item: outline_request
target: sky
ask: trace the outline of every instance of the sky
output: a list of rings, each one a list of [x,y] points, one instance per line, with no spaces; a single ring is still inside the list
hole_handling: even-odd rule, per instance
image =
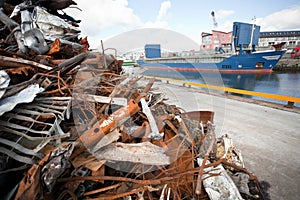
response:
[[[249,23],[255,22],[256,24],[261,26],[261,31],[300,30],[300,0],[294,0],[224,0],[145,0],[73,0],[78,4],[77,6],[80,10],[73,7],[64,10],[67,14],[82,21],[79,25],[82,37],[88,36],[91,48],[99,48],[102,39],[104,44],[112,38],[125,33],[129,34],[136,30],[145,29],[149,28],[151,36],[151,28],[169,30],[185,36],[197,44],[201,45],[201,33],[216,30],[227,32],[231,31],[233,22],[237,21]],[[211,13],[214,10],[216,21],[218,25],[215,27]],[[144,37],[140,33],[139,37]]]

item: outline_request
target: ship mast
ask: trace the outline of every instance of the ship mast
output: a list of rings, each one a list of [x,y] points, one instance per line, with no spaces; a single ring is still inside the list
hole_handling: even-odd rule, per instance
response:
[[[255,26],[256,17],[254,16],[252,19],[253,22],[252,27],[250,41],[249,46],[249,50],[250,48],[252,52],[252,47],[253,37]]]

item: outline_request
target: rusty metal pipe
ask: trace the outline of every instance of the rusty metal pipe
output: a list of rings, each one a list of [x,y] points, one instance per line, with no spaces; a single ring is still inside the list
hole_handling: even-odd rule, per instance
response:
[[[91,147],[99,141],[103,136],[111,131],[111,129],[115,128],[123,123],[140,110],[140,108],[137,103],[133,100],[129,100],[128,106],[122,107],[118,110],[113,113],[106,119],[100,122],[95,125],[90,129],[84,133],[79,137],[79,141],[80,139],[86,147]]]
[[[139,106],[137,102],[143,97],[139,96],[134,100],[132,99],[128,102],[128,106],[120,108],[120,109],[113,113],[106,119],[96,124],[90,129],[81,135],[78,139],[81,140],[84,145],[89,148],[96,144],[99,140],[113,128],[114,128],[122,124],[127,120],[133,115],[140,111],[141,108]],[[156,79],[151,79],[144,89],[143,90],[144,93],[148,92],[151,88],[155,80]]]

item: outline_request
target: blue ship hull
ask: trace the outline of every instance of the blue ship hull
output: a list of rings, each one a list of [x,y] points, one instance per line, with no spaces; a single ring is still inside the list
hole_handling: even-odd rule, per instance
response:
[[[272,72],[273,67],[275,66],[285,52],[283,49],[278,51],[254,52],[250,54],[243,54],[233,55],[226,58],[217,57],[183,58],[173,57],[175,58],[156,58],[141,60],[137,60],[137,62],[141,67],[145,67],[147,70],[176,71],[199,72],[205,72],[228,73],[267,73]]]

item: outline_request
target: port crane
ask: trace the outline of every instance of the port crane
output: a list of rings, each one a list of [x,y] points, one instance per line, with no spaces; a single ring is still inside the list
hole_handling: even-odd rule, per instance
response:
[[[217,20],[216,22],[215,12],[213,11],[212,10],[211,14],[213,21],[213,22],[215,29],[218,25]]]

